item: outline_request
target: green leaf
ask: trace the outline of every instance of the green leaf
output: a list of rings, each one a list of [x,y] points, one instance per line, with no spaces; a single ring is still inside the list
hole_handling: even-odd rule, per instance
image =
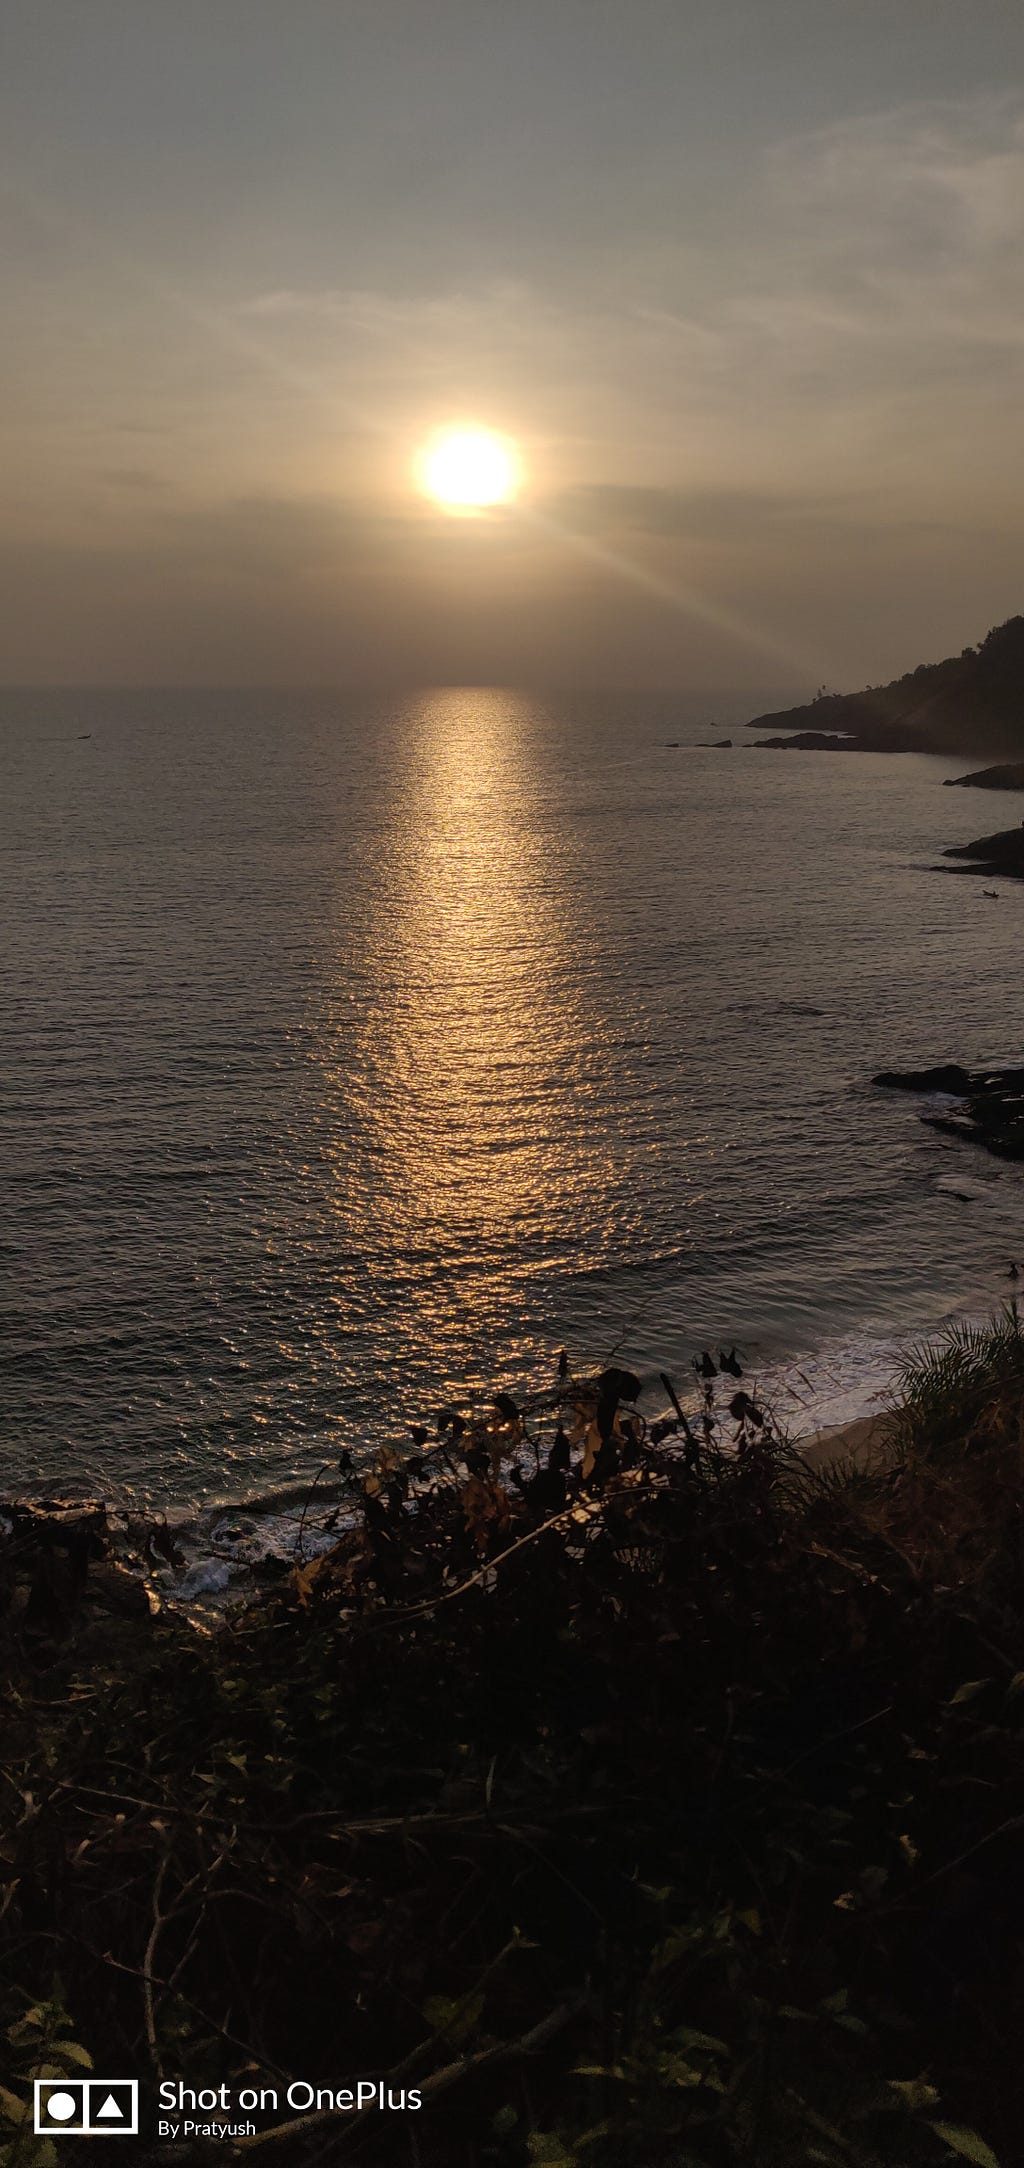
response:
[[[701,2072],[680,2054],[664,2051],[655,2058],[656,2082],[662,2086],[689,2090],[699,2087],[703,2081]]]
[[[977,2164],[977,2168],[1001,2168],[997,2158],[985,2141],[972,2128],[932,2121],[930,2127],[952,2151]]]
[[[840,2131],[810,2106],[806,2101],[800,2100],[800,2105],[805,2123],[839,2148],[843,2157],[849,2158],[850,2150],[847,2142]]]
[[[42,2012],[35,2008],[10,2026],[7,2031],[7,2039],[10,2044],[16,2046],[24,2045],[37,2040],[41,2027]]]
[[[685,2047],[701,2049],[708,2053],[718,2056],[730,2057],[732,2052],[726,2043],[718,2038],[687,2026],[680,2026],[674,2030],[671,2036],[672,2040]]]
[[[866,1894],[872,1897],[878,1897],[888,1880],[888,1870],[873,1863],[862,1870],[858,1879],[862,1888]]]
[[[920,2078],[904,2081],[887,2080],[888,2090],[899,2096],[903,2104],[911,2113],[935,2106],[939,2101],[939,2095],[936,2089]]]
[[[1011,1679],[1006,1689],[1006,1699],[1009,1700],[1017,1697],[1024,1689],[1024,1671],[1017,1671]]]
[[[88,2051],[77,2042],[65,2038],[51,2043],[50,2053],[64,2062],[89,2070],[93,2069],[93,2060]]]
[[[948,1706],[953,1707],[970,1703],[991,1683],[990,1678],[982,1678],[964,1682],[957,1689],[949,1701]]]
[[[497,2112],[493,2118],[491,2127],[495,2136],[502,2137],[511,2134],[515,2129],[519,2120],[519,2112],[513,2103],[505,2103]]]
[[[27,2119],[30,2111],[27,2103],[0,2085],[0,2110],[7,2121],[18,2126]]]
[[[459,1999],[454,1999],[443,1996],[430,1997],[423,2005],[423,2014],[434,2030],[456,2045],[461,2044],[472,2032],[478,2024],[484,2008],[485,1995],[481,1992]]]

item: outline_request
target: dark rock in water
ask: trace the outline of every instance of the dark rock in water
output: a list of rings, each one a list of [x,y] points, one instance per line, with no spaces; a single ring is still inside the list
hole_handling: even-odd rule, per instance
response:
[[[990,789],[1024,790],[1024,761],[993,766],[958,777],[946,779],[944,787],[972,787]]]
[[[960,1065],[949,1063],[921,1070],[902,1072],[883,1072],[873,1076],[872,1083],[881,1087],[906,1089],[921,1093],[940,1092],[966,1097],[971,1087],[970,1073]]]
[[[988,836],[966,845],[952,847],[944,853],[944,857],[968,860],[968,865],[933,869],[964,874],[980,874],[990,878],[994,876],[1015,879],[1024,879],[1024,822],[1018,828]]]
[[[858,741],[851,736],[807,730],[790,736],[769,738],[757,741],[757,749],[790,749],[816,751],[856,751],[862,749]]]
[[[979,1144],[1000,1158],[1024,1161],[1024,1067],[970,1072],[952,1063],[921,1071],[881,1073],[872,1080],[877,1085],[926,1093],[943,1092],[962,1098],[964,1106],[946,1113],[925,1112],[921,1118],[930,1126]]]
[[[698,741],[698,745],[699,749],[731,749],[733,744],[732,739],[726,739],[717,741]]]
[[[0,1507],[7,1525],[3,1559],[3,1599],[34,1645],[57,1646],[73,1636],[81,1649],[94,1640],[99,1621],[112,1613],[125,1613],[148,1623],[154,1609],[136,1557],[127,1565],[113,1556],[114,1533],[102,1502],[48,1498],[36,1500],[1,1500]],[[146,1529],[146,1561],[152,1566],[154,1539],[165,1530]],[[173,1554],[174,1545],[167,1531],[166,1554]]]

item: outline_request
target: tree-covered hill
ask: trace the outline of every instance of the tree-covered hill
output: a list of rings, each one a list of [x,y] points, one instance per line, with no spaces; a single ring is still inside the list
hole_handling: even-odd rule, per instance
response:
[[[1019,756],[1024,752],[1024,616],[1017,615],[990,631],[978,648],[965,648],[959,656],[919,667],[888,684],[844,695],[821,692],[810,704],[754,718],[748,728],[815,732],[841,734],[848,750],[922,751],[957,754]]]

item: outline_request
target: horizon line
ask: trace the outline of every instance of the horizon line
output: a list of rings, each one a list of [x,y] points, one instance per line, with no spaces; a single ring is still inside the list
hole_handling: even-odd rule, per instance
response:
[[[782,683],[773,685],[764,680],[758,685],[613,684],[576,681],[532,681],[495,678],[435,678],[420,677],[383,680],[334,680],[262,682],[250,680],[200,680],[118,681],[90,680],[43,681],[0,681],[0,698],[10,694],[138,694],[142,693],[275,694],[401,693],[455,690],[505,691],[520,694],[596,694],[617,693],[640,697],[738,698],[764,691],[791,693],[799,688]]]

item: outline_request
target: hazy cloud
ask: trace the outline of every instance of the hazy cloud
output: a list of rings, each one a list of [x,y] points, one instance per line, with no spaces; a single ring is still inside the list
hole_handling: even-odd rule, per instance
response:
[[[634,261],[571,302],[518,281],[496,280],[475,290],[415,296],[339,288],[277,290],[253,296],[243,310],[316,343],[344,341],[347,369],[415,395],[470,383],[513,407],[516,395],[554,447],[600,436],[606,462],[667,462],[675,476],[724,464],[723,482],[735,484],[735,453],[767,473],[818,466],[825,491],[876,434],[880,451],[912,402],[918,436],[932,424],[947,451],[952,401],[983,389],[994,437],[1016,413],[1014,379],[1024,332],[1024,109],[1010,96],[909,107],[837,121],[768,150],[727,241],[640,244]]]
[[[1011,608],[1024,520],[1017,498],[1023,427],[1019,387],[1024,318],[1024,103],[1012,93],[908,102],[791,131],[749,157],[713,216],[666,212],[671,171],[663,145],[658,217],[635,216],[629,242],[596,226],[565,278],[539,254],[529,273],[369,282],[298,249],[292,283],[226,273],[196,301],[186,278],[133,277],[122,250],[113,273],[94,249],[56,307],[47,281],[28,279],[6,356],[9,490],[5,515],[13,590],[0,671],[37,669],[47,626],[53,653],[117,653],[127,597],[165,676],[192,652],[197,672],[252,679],[278,646],[285,677],[382,666],[488,675],[557,668],[586,677],[588,654],[614,672],[741,674],[758,666],[727,626],[778,626],[778,645],[808,658],[813,676],[881,676],[936,649],[951,652]],[[467,412],[520,438],[528,476],[523,519],[454,523],[424,504],[411,486],[411,453],[427,428]],[[150,437],[133,467],[125,432]]]

